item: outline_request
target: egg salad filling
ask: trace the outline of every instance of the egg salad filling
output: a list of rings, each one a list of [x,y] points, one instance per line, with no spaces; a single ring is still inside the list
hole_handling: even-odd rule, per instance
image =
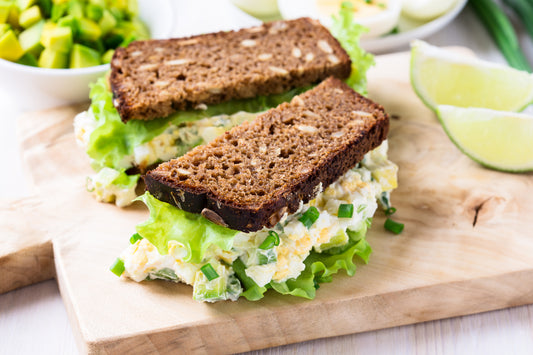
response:
[[[269,288],[281,293],[310,298],[314,298],[318,283],[331,281],[331,275],[343,268],[351,276],[355,271],[354,254],[366,262],[371,250],[365,239],[365,235],[380,200],[389,198],[390,191],[397,187],[397,166],[387,159],[387,141],[381,146],[366,154],[362,162],[317,194],[315,199],[301,205],[296,213],[289,215],[285,214],[274,228],[248,233],[240,232],[216,225],[199,215],[186,212],[156,199],[148,193],[139,198],[150,208],[150,218],[137,226],[137,232],[130,240],[131,244],[120,256],[112,271],[136,281],[162,279],[185,283],[193,286],[193,298],[200,301],[213,302],[223,300],[235,300],[242,296],[250,300],[260,299]]]
[[[231,115],[224,114],[192,121],[182,122],[178,124],[169,123],[164,131],[147,142],[133,147],[131,154],[123,155],[121,160],[116,164],[115,168],[105,167],[98,169],[98,165],[93,158],[92,165],[99,171],[87,178],[87,189],[98,202],[114,202],[117,206],[122,207],[130,205],[137,196],[135,191],[139,177],[139,174],[124,174],[124,170],[134,167],[141,171],[145,171],[149,166],[161,162],[166,161],[184,154],[195,146],[208,143],[219,135],[245,121],[252,121],[258,113],[249,113],[241,111]],[[91,108],[77,115],[74,121],[75,135],[78,145],[86,149],[90,143],[90,138],[97,126],[97,121]]]

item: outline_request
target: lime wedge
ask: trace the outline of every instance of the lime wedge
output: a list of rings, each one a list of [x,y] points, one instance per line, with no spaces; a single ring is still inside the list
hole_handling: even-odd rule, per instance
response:
[[[533,171],[533,116],[520,113],[498,111],[481,108],[462,108],[440,104],[437,108],[437,114],[445,131],[454,144],[465,154],[482,165],[496,170],[512,172]]]
[[[415,91],[422,101],[431,109],[435,111],[437,105],[450,105],[462,107],[481,107],[504,111],[520,111],[533,102],[533,75],[528,73],[505,66],[462,55],[432,46],[420,40],[411,42],[411,82]]]

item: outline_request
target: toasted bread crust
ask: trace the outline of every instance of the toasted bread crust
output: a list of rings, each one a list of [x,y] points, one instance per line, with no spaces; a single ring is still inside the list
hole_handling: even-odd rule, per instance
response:
[[[167,116],[179,110],[194,109],[203,104],[214,104],[235,99],[252,98],[261,95],[279,94],[296,87],[302,87],[316,83],[330,76],[345,78],[351,73],[351,60],[336,39],[317,21],[303,18],[290,21],[279,21],[237,31],[213,33],[185,38],[133,42],[126,48],[117,48],[111,62],[110,86],[114,97],[113,102],[123,121],[134,119],[146,120]]]
[[[144,176],[147,189],[157,198],[189,212],[201,213],[210,220],[236,230],[250,232],[274,226],[285,213],[294,213],[298,208],[301,200],[305,203],[316,196],[320,186],[325,188],[358,163],[367,152],[379,146],[388,134],[389,120],[382,106],[360,95],[338,79],[329,78],[315,88],[294,98],[290,103],[285,103],[258,116],[255,121],[234,128],[207,145],[198,147],[181,157],[162,164]]]

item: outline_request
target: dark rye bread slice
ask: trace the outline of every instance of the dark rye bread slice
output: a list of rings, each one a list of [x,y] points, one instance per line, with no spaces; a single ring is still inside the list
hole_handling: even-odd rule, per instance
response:
[[[181,157],[162,164],[144,176],[147,190],[158,199],[190,212],[200,213],[215,223],[237,230],[248,232],[273,227],[285,212],[294,213],[298,208],[301,200],[305,203],[316,196],[320,187],[325,188],[358,163],[367,152],[379,146],[388,134],[389,120],[382,106],[360,95],[338,79],[330,78],[313,89],[293,98],[290,103],[285,103],[260,115],[251,123],[235,127],[207,145],[198,147]]]
[[[294,88],[314,84],[330,76],[345,78],[351,73],[351,60],[336,39],[317,21],[306,18],[289,21],[279,21],[237,31],[213,33],[185,38],[134,42],[126,48],[117,48],[111,63],[110,83],[114,98],[113,102],[123,121],[134,119],[146,120],[166,116],[179,110],[191,109],[235,99],[252,98],[261,95],[279,94]]]

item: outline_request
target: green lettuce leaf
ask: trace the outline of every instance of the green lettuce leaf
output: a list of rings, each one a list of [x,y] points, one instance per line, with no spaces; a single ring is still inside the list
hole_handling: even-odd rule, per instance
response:
[[[364,237],[356,242],[352,241],[344,252],[332,255],[324,253],[311,252],[304,262],[306,267],[297,279],[290,279],[282,283],[271,282],[272,288],[282,294],[289,294],[295,296],[311,299],[315,298],[315,293],[319,283],[331,282],[332,276],[340,270],[345,270],[349,276],[353,276],[357,267],[353,260],[355,255],[359,256],[366,264],[372,249]]]
[[[244,111],[253,113],[263,111],[276,106],[283,102],[289,101],[295,96],[309,89],[309,87],[295,89],[278,95],[262,96],[253,99],[235,100],[210,106],[205,110],[199,110],[181,111],[167,117],[147,121],[141,120],[131,120],[126,123],[122,122],[118,113],[113,104],[113,96],[107,84],[107,78],[103,77],[91,86],[90,97],[92,101],[91,108],[97,122],[97,127],[91,134],[87,154],[94,160],[93,169],[98,170],[104,167],[110,167],[116,169],[126,169],[132,166],[124,157],[133,154],[134,148],[148,142],[165,131],[169,124],[178,125],[182,123],[222,114],[232,114],[240,111]]]
[[[333,19],[331,28],[331,32],[348,54],[352,62],[352,69],[350,77],[345,82],[356,91],[364,95],[367,95],[367,81],[366,74],[369,68],[375,63],[373,55],[364,51],[359,45],[361,34],[368,32],[368,29],[354,22],[353,15],[353,4],[350,2],[343,2],[340,10],[338,16],[332,16]]]
[[[192,263],[201,263],[208,248],[212,244],[216,245],[224,250],[230,250],[233,244],[233,240],[238,231],[232,230],[218,225],[206,219],[199,214],[195,214],[184,211],[164,202],[158,200],[147,192],[136,199],[143,201],[148,207],[150,211],[150,218],[136,227],[137,232],[155,246],[161,255],[168,254],[168,242],[174,240],[184,245],[188,253],[184,261]]]
[[[353,276],[357,267],[354,261],[354,256],[358,256],[363,262],[367,263],[372,250],[370,246],[364,237],[367,230],[365,223],[358,232],[347,231],[350,237],[350,241],[336,254],[311,252],[304,262],[306,266],[303,272],[295,279],[290,279],[281,283],[272,282],[262,287],[258,286],[253,280],[246,275],[244,263],[239,259],[234,262],[232,266],[243,287],[245,290],[241,295],[250,301],[255,301],[264,297],[264,293],[270,288],[284,295],[288,294],[313,300],[319,283],[332,282],[332,275],[344,269],[349,276]]]

